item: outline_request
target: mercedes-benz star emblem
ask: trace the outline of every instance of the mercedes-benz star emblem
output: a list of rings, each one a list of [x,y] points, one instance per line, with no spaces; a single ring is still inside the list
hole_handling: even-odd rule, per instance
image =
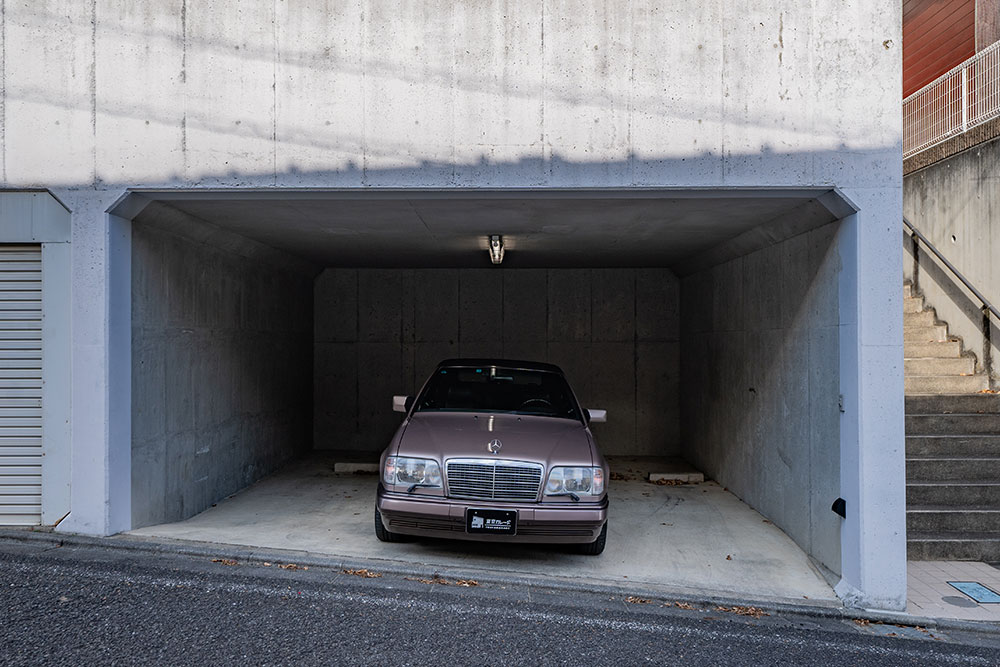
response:
[[[501,440],[495,439],[488,443],[487,448],[491,453],[496,454],[498,453],[502,446]]]

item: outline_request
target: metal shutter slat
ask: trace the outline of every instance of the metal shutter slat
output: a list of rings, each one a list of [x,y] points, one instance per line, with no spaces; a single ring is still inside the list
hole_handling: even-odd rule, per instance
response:
[[[41,519],[43,441],[42,416],[42,267],[40,246],[0,246],[0,525],[38,525]]]

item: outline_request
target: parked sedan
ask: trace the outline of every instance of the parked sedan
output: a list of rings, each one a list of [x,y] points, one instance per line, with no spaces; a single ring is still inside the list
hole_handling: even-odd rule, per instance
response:
[[[608,467],[595,442],[588,424],[606,420],[605,410],[582,410],[559,367],[545,363],[478,359],[457,359],[441,362],[416,397],[394,396],[394,409],[407,415],[381,457],[381,478],[376,498],[375,533],[379,540],[393,542],[411,535],[482,541],[579,544],[581,552],[594,555],[602,553],[606,544],[608,503],[607,489]]]

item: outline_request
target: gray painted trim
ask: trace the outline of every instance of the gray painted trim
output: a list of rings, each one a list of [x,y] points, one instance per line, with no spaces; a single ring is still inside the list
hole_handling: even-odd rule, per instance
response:
[[[71,294],[71,245],[67,243],[42,243],[42,344],[43,352],[42,375],[43,383],[42,394],[43,444],[41,521],[43,525],[54,525],[69,513],[71,496],[72,450],[71,429],[71,338],[70,334]]]
[[[108,215],[108,267],[107,272],[109,305],[108,340],[108,461],[106,486],[108,495],[108,532],[112,534],[131,529],[131,486],[132,405],[131,400],[132,375],[131,326],[131,221],[114,215]]]
[[[70,213],[61,202],[49,193],[44,191],[26,192],[0,191],[0,243],[43,243],[47,242],[68,243],[71,239],[71,220]]]
[[[107,211],[128,218],[138,215],[150,201],[168,202],[183,200],[264,200],[327,199],[331,200],[454,199],[616,199],[786,198],[817,199],[839,219],[857,210],[837,189],[827,186],[814,187],[695,187],[673,188],[652,187],[592,188],[389,188],[368,187],[348,188],[277,188],[131,189]]]

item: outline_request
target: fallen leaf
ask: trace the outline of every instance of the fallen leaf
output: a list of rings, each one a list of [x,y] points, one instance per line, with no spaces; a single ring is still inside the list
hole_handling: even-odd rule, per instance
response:
[[[853,622],[859,626],[863,626],[862,627],[870,625],[870,621],[866,619],[862,619],[858,618],[860,619],[853,619]]]
[[[293,563],[286,563],[282,564],[278,564],[279,568],[287,570],[292,570],[309,569],[297,565]]]
[[[648,604],[652,601],[649,599],[634,596],[630,596],[625,598],[625,602],[636,604]]]
[[[367,569],[343,569],[342,573],[350,575],[357,576],[364,578],[378,578],[383,576],[381,574]]]
[[[210,562],[219,563],[226,566],[235,566],[239,564],[236,560],[221,558],[213,558]]]
[[[628,479],[625,475],[619,472],[611,472],[610,477],[611,480],[622,481]]]
[[[269,567],[273,564],[269,562],[263,562],[262,565],[266,567]]]
[[[989,389],[983,389],[976,393],[985,394],[996,394],[1000,393],[1000,391]]]
[[[731,561],[732,559],[732,555],[727,555],[726,558],[727,561]]]
[[[683,602],[675,602],[674,605],[678,608],[686,610],[690,610],[694,609],[693,605]]]
[[[474,587],[479,586],[478,582],[474,580],[468,579],[470,580],[456,580],[455,585],[463,587]]]
[[[716,610],[735,614],[743,616],[747,616],[759,619],[764,616],[769,616],[769,614],[759,608],[751,606],[744,606],[739,605],[730,607],[720,606],[715,607]]]
[[[64,603],[69,601],[69,598],[65,596],[60,596],[58,599],[59,602]]]

